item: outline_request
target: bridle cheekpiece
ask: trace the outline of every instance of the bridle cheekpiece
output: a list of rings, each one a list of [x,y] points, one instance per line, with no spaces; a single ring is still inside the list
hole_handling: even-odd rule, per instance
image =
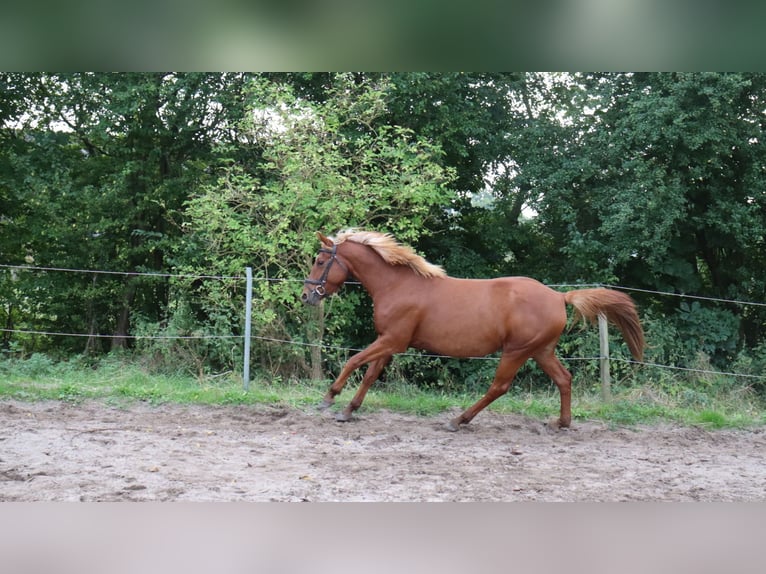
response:
[[[311,293],[321,298],[326,295],[326,290],[325,288],[332,265],[335,262],[347,272],[345,273],[349,273],[349,269],[337,256],[337,245],[333,245],[332,249],[321,248],[318,253],[326,253],[331,255],[330,259],[327,261],[322,274],[319,280],[311,279],[305,279],[304,284],[316,286],[311,289]]]

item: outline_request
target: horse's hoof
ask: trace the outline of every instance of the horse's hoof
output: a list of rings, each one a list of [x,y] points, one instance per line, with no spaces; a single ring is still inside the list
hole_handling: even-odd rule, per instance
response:
[[[453,420],[451,420],[445,424],[445,429],[450,432],[457,432],[459,429],[459,423],[458,423]]]
[[[317,410],[322,411],[323,411],[329,408],[333,403],[330,401],[324,400],[319,404],[316,406]]]
[[[352,418],[351,414],[341,411],[342,412],[338,412],[335,416],[335,420],[338,422],[349,422]]]
[[[557,431],[565,431],[569,430],[570,424],[567,422],[563,422],[559,419],[553,419],[547,422],[547,426],[550,430]]]

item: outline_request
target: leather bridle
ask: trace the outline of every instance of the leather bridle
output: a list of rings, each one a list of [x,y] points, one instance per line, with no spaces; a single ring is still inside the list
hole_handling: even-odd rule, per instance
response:
[[[337,245],[333,245],[332,249],[321,248],[318,253],[326,253],[331,255],[331,256],[326,263],[322,274],[319,280],[311,279],[305,279],[303,284],[316,286],[311,290],[311,293],[322,298],[326,295],[326,290],[325,288],[332,265],[335,262],[346,271],[347,274],[350,273],[348,268],[337,256]]]

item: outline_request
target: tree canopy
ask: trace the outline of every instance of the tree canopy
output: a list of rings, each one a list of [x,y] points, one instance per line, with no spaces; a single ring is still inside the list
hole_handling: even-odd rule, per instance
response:
[[[238,277],[248,265],[262,278],[290,280],[257,282],[256,318],[258,330],[273,339],[309,342],[319,339],[354,348],[370,341],[369,300],[353,287],[320,316],[298,305],[299,280],[306,274],[316,247],[314,233],[356,226],[390,232],[457,276],[529,275],[549,283],[609,283],[640,289],[635,295],[666,359],[683,366],[702,353],[719,366],[766,355],[764,307],[659,296],[645,291],[693,294],[717,300],[765,301],[766,165],[763,130],[766,119],[766,75],[753,73],[357,73],[347,74],[107,73],[36,74],[0,73],[0,264],[115,272],[126,274],[65,273],[4,268],[0,272],[0,324],[5,351],[101,352],[134,345],[131,334],[169,332],[241,333],[241,281],[130,275],[137,272]],[[300,376],[334,368],[303,348],[258,344],[262,365]],[[239,351],[229,343],[176,343],[197,358],[201,369],[231,368]],[[25,335],[20,330],[86,334],[82,339]]]

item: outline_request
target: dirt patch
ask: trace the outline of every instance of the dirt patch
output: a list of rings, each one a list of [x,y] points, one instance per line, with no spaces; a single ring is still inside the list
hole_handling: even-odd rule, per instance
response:
[[[699,428],[664,426],[613,429],[599,422],[576,422],[569,431],[552,431],[541,421],[521,416],[482,412],[471,424],[452,434],[442,428],[452,412],[434,419],[384,412],[362,412],[352,423],[336,423],[328,413],[280,408],[243,406],[221,407],[135,404],[120,409],[95,402],[74,405],[60,402],[25,403],[5,400],[0,403],[0,501],[246,500],[259,501],[580,501],[670,500],[739,501],[766,500],[766,432],[762,429],[747,431],[710,431]]]

